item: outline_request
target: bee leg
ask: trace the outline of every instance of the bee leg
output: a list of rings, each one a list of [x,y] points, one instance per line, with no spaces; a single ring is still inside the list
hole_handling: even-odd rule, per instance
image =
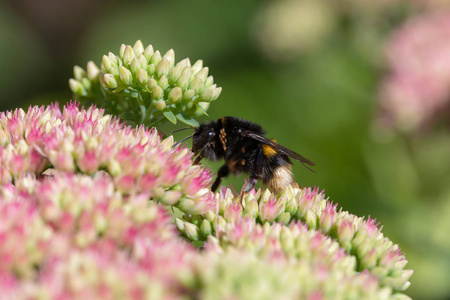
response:
[[[260,146],[257,154],[257,158],[255,162],[254,169],[248,181],[241,192],[239,196],[241,199],[241,206],[242,204],[242,200],[243,194],[247,193],[255,187],[258,178],[261,178],[262,174],[262,164],[263,154],[262,149]]]
[[[253,189],[257,182],[257,179],[253,177],[250,177],[243,189],[241,191],[239,195],[236,199],[240,202],[243,211],[244,210],[245,210],[243,199],[244,194],[248,193],[249,191]]]
[[[202,158],[202,157],[200,154],[195,160],[193,164],[196,165],[198,165],[200,161]]]
[[[258,178],[261,178],[262,174],[262,171],[263,153],[261,145],[258,149],[257,157],[255,162],[253,171],[250,176],[249,180],[244,188],[244,193],[246,193],[253,189],[256,184]]]
[[[218,172],[217,177],[212,186],[211,189],[212,192],[215,192],[220,184],[221,180],[221,178],[228,176],[229,172],[229,169],[227,165],[225,165],[221,167]]]
[[[245,193],[247,193],[254,188],[257,182],[257,178],[255,177],[250,177],[243,190],[242,189],[242,194]]]

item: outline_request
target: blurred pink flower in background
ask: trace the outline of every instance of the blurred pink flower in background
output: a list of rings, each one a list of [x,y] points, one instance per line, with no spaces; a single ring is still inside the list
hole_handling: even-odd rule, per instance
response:
[[[386,53],[389,72],[384,79],[381,85],[380,92],[382,113],[381,114],[381,121],[389,126],[408,131],[423,128],[435,124],[438,118],[442,116],[448,106],[450,98],[450,12],[415,16],[394,32],[387,44]]]

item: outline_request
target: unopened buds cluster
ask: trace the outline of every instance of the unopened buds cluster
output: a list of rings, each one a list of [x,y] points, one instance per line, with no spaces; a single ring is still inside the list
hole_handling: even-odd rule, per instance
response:
[[[198,59],[192,66],[188,57],[175,64],[175,52],[171,49],[163,55],[150,45],[145,48],[139,39],[133,46],[122,44],[118,55],[111,52],[103,56],[100,70],[92,61],[88,63],[86,71],[77,65],[74,69],[74,78],[69,80],[69,85],[77,100],[85,100],[91,103],[96,103],[105,108],[107,112],[116,114],[133,123],[154,126],[168,120],[174,124],[179,120],[187,124],[197,126],[197,122],[194,118],[206,113],[210,103],[216,100],[222,91],[221,87],[217,87],[212,76],[208,75],[209,69],[203,66],[203,61]]]

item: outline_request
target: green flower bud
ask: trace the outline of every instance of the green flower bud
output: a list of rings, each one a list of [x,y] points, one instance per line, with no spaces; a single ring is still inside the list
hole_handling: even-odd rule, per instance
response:
[[[120,59],[123,59],[126,47],[126,45],[124,44],[122,44],[119,51],[119,55]]]
[[[217,99],[220,95],[222,91],[222,87],[217,87],[219,88],[214,88],[212,97],[210,101],[211,102],[217,100]]]
[[[122,65],[119,69],[119,78],[125,86],[126,85],[131,85],[132,83],[133,78],[132,77],[132,73],[128,69],[123,66]]]
[[[290,231],[288,227],[284,227],[281,229],[280,236],[280,242],[282,247],[284,251],[288,253],[290,251],[294,248],[294,239],[291,230]]]
[[[382,279],[382,283],[385,285],[391,286],[393,289],[397,290],[402,291],[406,289],[410,286],[409,278],[413,275],[413,270],[403,270],[402,275],[401,277],[386,277]]]
[[[175,87],[169,92],[168,96],[168,100],[173,103],[175,103],[179,101],[182,97],[182,89],[179,87]]]
[[[86,78],[86,71],[82,68],[76,65],[75,67],[74,65],[74,76],[76,80],[81,81],[85,76]]]
[[[120,64],[118,59],[117,58],[114,54],[115,53],[109,52],[108,55],[110,61],[112,65],[112,67],[117,68],[119,68]]]
[[[87,95],[87,91],[84,88],[82,84],[78,81],[72,78],[70,79],[69,80],[69,86],[72,92],[77,95],[83,96]]]
[[[131,63],[135,57],[135,55],[132,47],[130,46],[126,46],[123,59],[122,58],[123,64],[124,66],[128,67]]]
[[[149,77],[147,73],[144,69],[139,69],[137,73],[136,78],[139,83],[139,84],[144,85],[148,82],[149,78],[148,80]]]
[[[157,109],[161,111],[162,110],[166,108],[166,104],[164,100],[158,100],[157,102],[156,100],[155,106]]]
[[[196,78],[189,84],[189,88],[193,90],[197,93],[201,93],[203,91],[204,87],[204,85],[200,78]]]
[[[186,236],[190,239],[194,241],[198,241],[200,232],[199,228],[195,225],[191,223],[188,222],[184,222],[184,229]]]
[[[371,269],[376,266],[378,257],[375,250],[370,250],[366,255],[362,257],[360,262],[362,267],[370,270]]]
[[[148,65],[148,62],[143,54],[141,54],[138,58],[138,59],[140,63],[140,67],[144,69],[146,69]]]
[[[189,67],[191,67],[191,64],[189,58],[186,58],[182,60],[176,64],[176,66],[181,68],[182,69],[183,69],[188,66]]]
[[[211,75],[207,77],[205,83],[205,87],[211,87],[213,85],[214,81],[213,76]]]
[[[16,150],[15,148],[16,153],[20,154],[20,155],[24,156],[28,153],[28,149],[29,149],[28,145],[24,140],[20,140],[18,144],[16,146]]]
[[[200,226],[200,230],[203,236],[207,236],[211,235],[212,231],[212,227],[209,221],[205,220],[203,220]]]
[[[169,74],[169,83],[173,85],[174,84],[177,82],[181,75],[182,69],[180,66],[173,67]]]
[[[100,72],[99,68],[96,65],[93,61],[89,61],[87,65],[87,76],[89,80],[93,81],[97,80]]]
[[[163,90],[166,90],[169,86],[168,80],[166,76],[165,75],[161,75],[163,76],[159,79],[158,84]]]
[[[169,190],[168,192],[167,190],[165,194],[160,200],[163,204],[171,206],[172,205],[176,204],[180,199],[182,195],[183,194],[179,191]]]
[[[106,72],[110,72],[110,71],[112,67],[112,63],[107,55],[103,55],[102,60],[102,66],[101,66]]]
[[[130,66],[130,70],[132,73],[133,74],[137,74],[137,73],[141,68],[140,62],[138,58],[134,58],[132,61],[131,65]]]
[[[148,80],[147,87],[149,91],[152,91],[153,88],[157,86],[158,86],[158,82],[153,78],[151,78]]]
[[[164,92],[160,86],[155,86],[152,90],[152,95],[153,99],[158,100],[163,98],[164,96]]]
[[[104,74],[103,77],[103,81],[106,86],[106,88],[114,89],[118,87],[118,85],[117,81],[113,75],[111,74]]]
[[[201,60],[197,60],[194,64],[191,69],[191,74],[193,75],[200,71],[203,67],[203,61]]]
[[[179,218],[175,218],[175,221],[178,228],[181,232],[185,233],[184,222],[184,221]]]
[[[205,68],[202,68],[199,72],[195,74],[194,79],[194,80],[198,78],[203,83],[205,82],[209,71],[209,68],[207,67],[203,67]]]
[[[269,189],[265,189],[261,196],[260,201],[260,202],[265,203],[267,203],[272,195],[272,194]]]
[[[156,67],[156,74],[158,78],[162,77],[164,74],[164,76],[168,76],[170,68],[170,62],[164,57],[163,57]]]
[[[354,244],[352,245],[358,246],[362,245],[363,241],[364,243],[367,238],[367,235],[365,230],[363,229],[361,229],[357,231],[354,238],[352,242]]]
[[[291,215],[295,215],[298,207],[295,197],[290,197],[288,201],[286,202],[286,206],[285,210],[291,214]]]
[[[92,86],[91,82],[88,78],[84,77],[86,78],[82,78],[81,83],[86,90],[90,90],[91,86]]]
[[[116,159],[110,159],[109,161],[108,159],[107,167],[108,173],[112,175],[113,176],[119,176],[122,170],[121,165]]]
[[[169,65],[171,69],[174,65],[175,59],[175,54],[173,49],[171,49],[167,51],[163,57],[164,58],[169,62]]]
[[[201,93],[199,99],[197,100],[204,102],[210,102],[212,98],[213,94],[213,90],[211,89],[207,89],[205,90]]]
[[[345,244],[351,242],[351,241],[353,237],[354,231],[352,223],[348,221],[343,221],[338,228],[338,239],[341,244]]]
[[[213,223],[212,223],[214,231],[216,232],[216,236],[218,232],[219,231],[224,230],[227,224],[226,220],[221,216],[219,215],[217,215]]]
[[[307,209],[305,216],[305,222],[308,226],[308,227],[312,229],[316,229],[317,227],[317,217],[312,211],[308,210]]]
[[[152,76],[154,74],[156,70],[156,66],[153,64],[149,64],[147,67],[147,74],[148,72],[149,76]]]
[[[360,245],[356,247],[355,246],[356,251],[356,255],[360,258],[364,257],[372,248],[369,242],[365,242]]]
[[[376,268],[371,269],[371,273],[376,276],[380,278],[387,276],[387,275],[389,272],[390,271],[386,268],[381,266],[374,267]]]
[[[244,195],[243,196],[241,201],[242,207],[245,209],[246,208],[248,203],[253,200],[256,200],[253,194],[252,193],[248,193]]]
[[[215,212],[209,211],[204,214],[205,219],[209,221],[209,222],[213,222],[216,216],[214,213]]]
[[[189,104],[190,102],[196,94],[194,90],[188,90],[183,93],[183,101],[184,103],[188,103]]]
[[[147,46],[143,54],[147,61],[148,62],[150,61],[153,54],[154,54],[154,50],[152,45],[148,45],[150,46]]]
[[[178,86],[184,90],[185,90],[189,87],[190,73],[190,66],[189,68],[188,66],[184,68],[177,82],[177,86]]]
[[[170,136],[168,137],[163,140],[162,139],[160,146],[163,148],[161,149],[169,150],[171,149],[174,143],[174,141],[173,136]]]
[[[280,214],[277,218],[277,222],[284,224],[288,224],[290,222],[291,218],[291,217],[290,213],[286,212],[284,212]]]
[[[252,200],[247,203],[247,204],[244,211],[244,216],[247,216],[255,219],[257,218],[259,214],[259,210],[257,201],[256,200]]]
[[[161,60],[161,55],[159,51],[156,51],[152,56],[150,60],[150,63],[156,65],[158,65]]]
[[[140,56],[144,51],[144,47],[141,41],[139,40],[137,40],[134,45],[133,48],[134,54],[135,52],[136,57]]]
[[[395,267],[393,268],[399,269],[403,269],[407,264],[409,262],[405,259],[398,261],[395,263]]]

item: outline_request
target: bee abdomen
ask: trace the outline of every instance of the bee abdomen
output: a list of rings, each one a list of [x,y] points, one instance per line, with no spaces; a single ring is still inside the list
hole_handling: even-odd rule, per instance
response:
[[[293,183],[292,172],[291,170],[292,168],[290,164],[286,164],[286,165],[279,166],[275,169],[273,173],[273,177],[266,183],[266,185],[271,191],[276,193],[281,191],[284,187]]]

